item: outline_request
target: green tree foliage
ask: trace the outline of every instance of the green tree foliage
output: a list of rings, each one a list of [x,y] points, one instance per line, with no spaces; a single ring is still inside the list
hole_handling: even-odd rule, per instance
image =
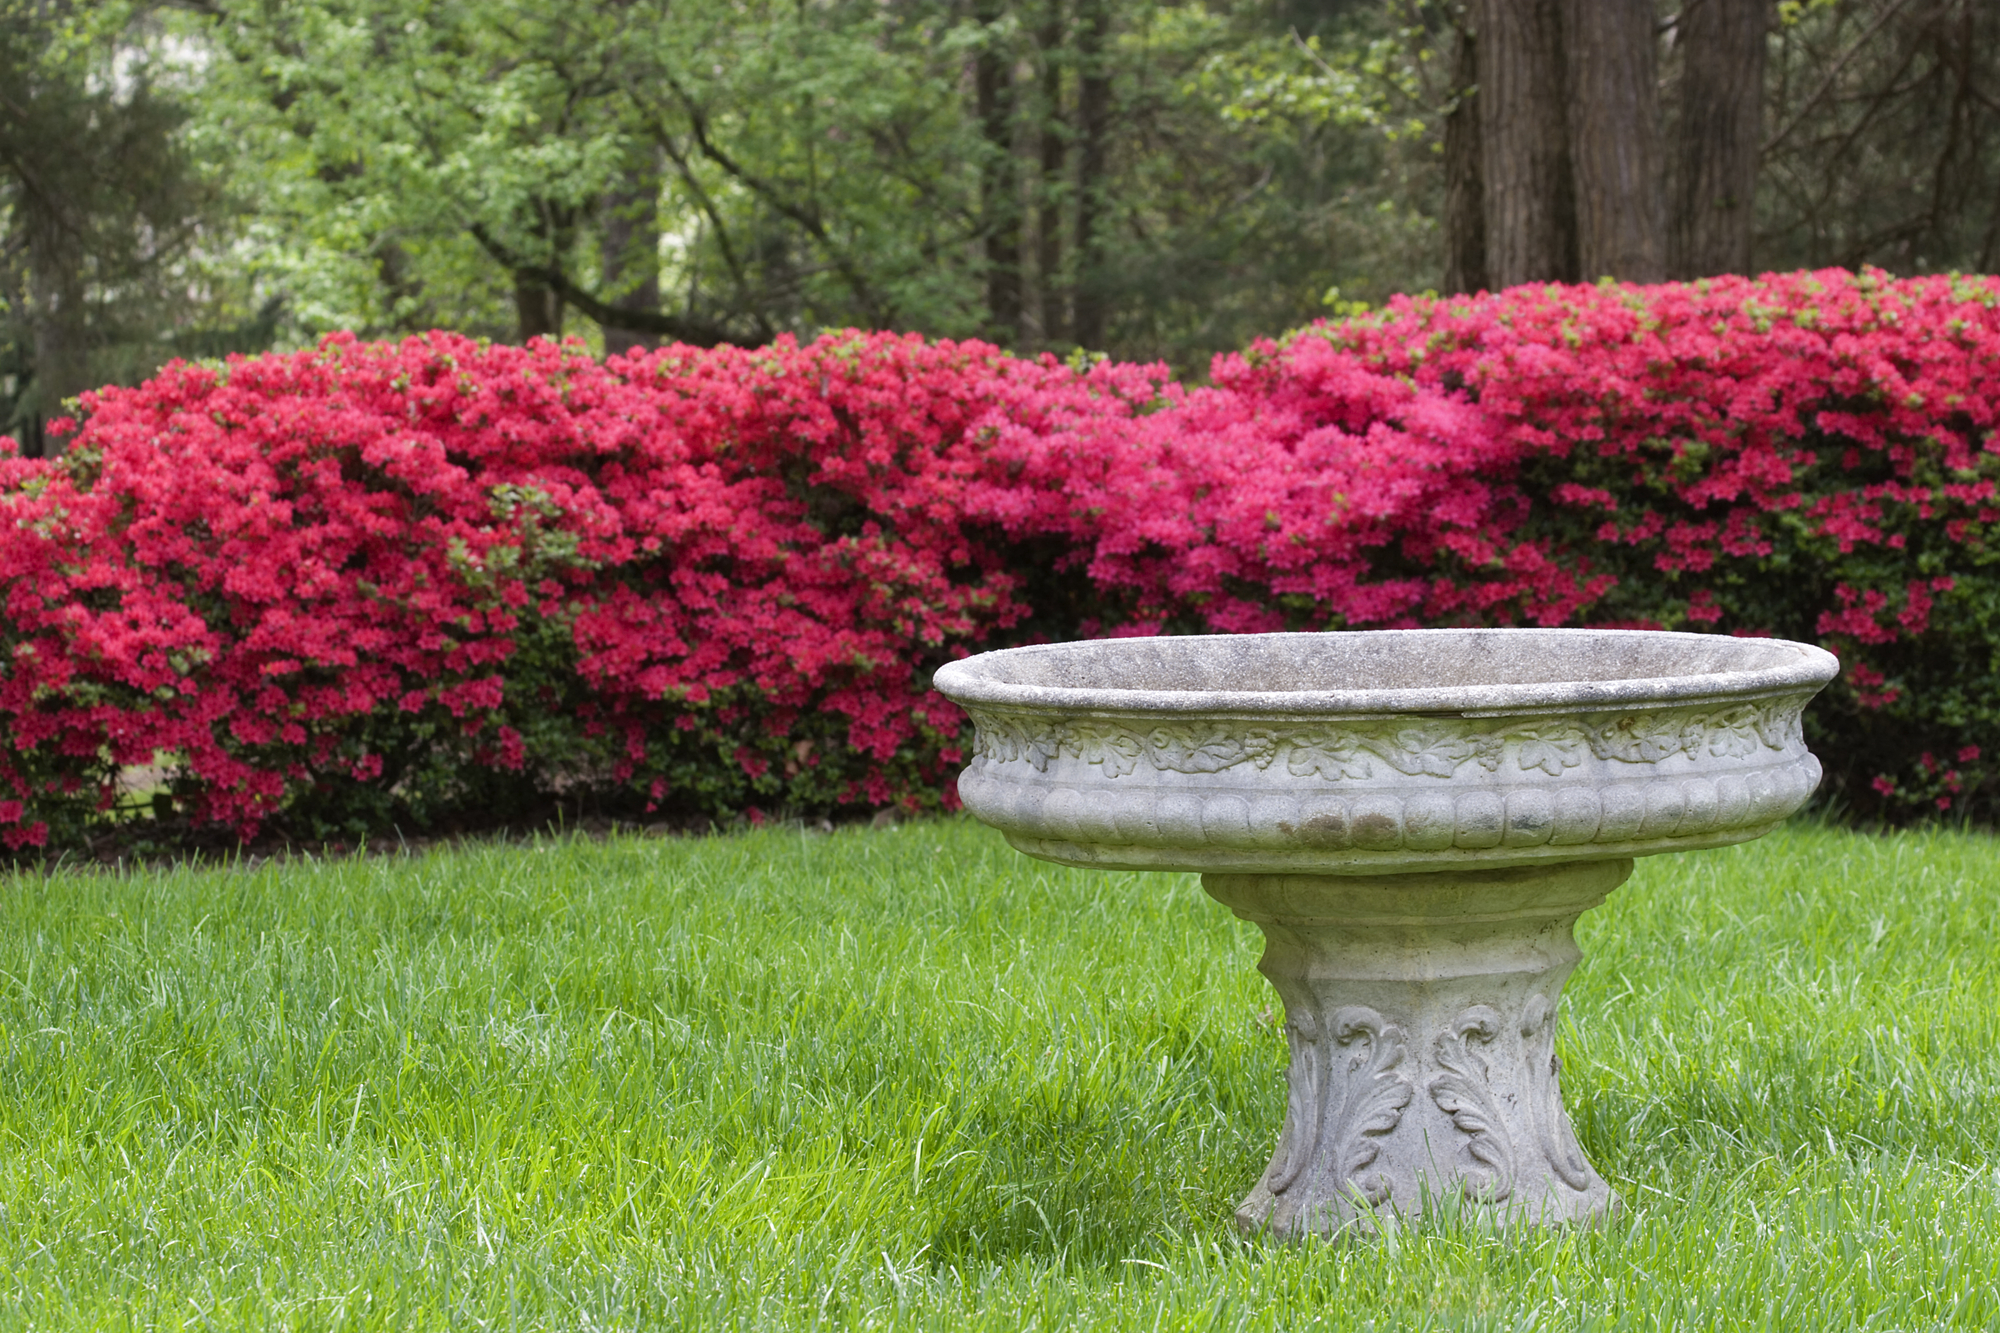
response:
[[[500,336],[558,332],[572,310],[603,326],[712,344],[845,324],[991,337],[1019,348],[1091,347],[1185,361],[1311,316],[1331,285],[1375,295],[1428,280],[1431,244],[1417,96],[1382,13],[1362,5],[1309,44],[1252,6],[1106,5],[1097,0],[981,2],[625,3],[216,0],[206,32],[218,49],[202,115],[245,150],[269,251],[279,259],[301,333],[338,326],[385,332],[440,324]],[[653,256],[630,236],[635,215],[653,221],[659,273],[633,274]],[[623,298],[656,280],[657,308]]]
[[[70,396],[101,383],[144,377],[169,355],[262,344],[272,320],[244,316],[240,291],[218,289],[202,266],[203,248],[218,245],[225,200],[213,173],[207,170],[178,89],[196,76],[197,53],[173,41],[142,4],[83,5],[51,0],[0,0],[0,429],[38,449],[42,422]]]
[[[175,3],[0,0],[0,426],[34,443],[39,421],[83,386],[145,375],[168,357],[303,342],[337,327],[384,335],[440,326],[503,339],[578,332],[609,351],[656,339],[749,343],[847,325],[989,338],[1020,351],[1104,351],[1201,375],[1210,355],[1360,300],[1485,279],[1482,239],[1451,219],[1479,217],[1477,140],[1451,134],[1476,122],[1475,7],[1464,0],[186,0]],[[1746,181],[1758,170],[1753,244],[1746,209],[1727,268],[1876,263],[1896,272],[1993,268],[2000,251],[2000,10],[1981,0],[1772,0],[1759,50],[1760,0],[1657,0],[1661,134],[1679,161],[1720,161],[1685,115],[1702,12],[1742,15],[1761,110],[1738,117]]]
[[[1778,5],[1767,88],[1756,258],[1762,268],[1875,264],[1895,272],[1992,271],[2000,262],[2000,7],[1989,0],[1788,0]]]

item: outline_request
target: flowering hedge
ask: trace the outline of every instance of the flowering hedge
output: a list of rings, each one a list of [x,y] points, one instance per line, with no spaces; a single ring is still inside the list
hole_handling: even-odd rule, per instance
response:
[[[1442,623],[1630,623],[1821,639],[1848,668],[1814,720],[1837,790],[1857,812],[1894,816],[1979,805],[2000,715],[2000,635],[1990,558],[2000,394],[2000,283],[1829,272],[1656,287],[1523,288],[1473,299],[1415,300],[1218,359],[1208,388],[1174,385],[1158,367],[1012,359],[985,345],[849,333],[755,350],[674,348],[596,363],[575,346],[490,347],[440,333],[385,346],[338,336],[309,351],[168,369],[144,386],[88,394],[59,460],[0,459],[0,727],[0,834],[12,847],[75,838],[112,802],[121,767],[158,764],[172,810],[192,825],[331,836],[518,813],[568,793],[619,809],[713,816],[949,803],[963,720],[926,687],[943,660],[1004,642],[1083,635]]]
[[[1891,820],[1948,810],[1992,819],[1996,794],[1991,760],[2000,741],[2000,497],[2000,337],[2000,279],[1945,276],[1903,280],[1836,270],[1652,287],[1524,288],[1474,301],[1401,301],[1378,316],[1313,333],[1376,372],[1477,405],[1499,456],[1520,460],[1513,479],[1537,504],[1519,530],[1616,578],[1583,613],[1590,621],[1781,636],[1821,643],[1842,657],[1843,675],[1808,713],[1809,735],[1827,762],[1830,793],[1852,813]]]
[[[169,369],[141,388],[88,394],[66,456],[52,463],[7,460],[0,487],[13,522],[0,531],[5,650],[0,717],[14,743],[0,758],[0,830],[16,845],[77,829],[112,800],[120,766],[163,762],[176,807],[197,825],[231,824],[247,836],[276,815],[312,834],[426,824],[467,809],[502,816],[553,790],[622,794],[639,809],[872,806],[942,790],[957,756],[958,721],[927,696],[926,667],[1021,620],[1014,575],[968,519],[964,497],[988,463],[989,418],[1037,432],[1106,419],[1158,390],[1141,372],[1109,366],[1083,377],[969,348],[859,335],[756,352],[672,350],[603,367],[572,346],[492,347],[437,333],[390,347],[336,337],[308,352]]]

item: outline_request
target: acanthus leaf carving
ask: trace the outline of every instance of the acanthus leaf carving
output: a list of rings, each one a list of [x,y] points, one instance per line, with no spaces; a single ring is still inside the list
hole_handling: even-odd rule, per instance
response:
[[[1310,1009],[1301,1009],[1286,1024],[1291,1047],[1290,1092],[1282,1158],[1274,1162],[1265,1182],[1273,1195],[1283,1196],[1304,1177],[1348,1192],[1349,1201],[1375,1207],[1389,1199],[1392,1185],[1383,1173],[1366,1173],[1380,1155],[1380,1138],[1394,1132],[1413,1094],[1410,1078],[1401,1070],[1408,1048],[1401,1029],[1372,1008],[1350,1004],[1335,1012],[1323,1030]],[[1306,1167],[1320,1159],[1332,1168],[1330,1177]]]
[[[1360,1047],[1347,1061],[1349,1104],[1339,1166],[1340,1178],[1352,1182],[1368,1205],[1379,1205],[1391,1196],[1390,1182],[1383,1174],[1361,1175],[1381,1153],[1379,1139],[1394,1131],[1414,1093],[1407,1077],[1397,1072],[1406,1054],[1401,1030],[1370,1008],[1347,1005],[1333,1016],[1332,1037],[1344,1049]]]
[[[1480,1170],[1465,1175],[1463,1187],[1467,1197],[1491,1204],[1506,1200],[1512,1193],[1515,1171],[1513,1146],[1490,1084],[1488,1065],[1477,1048],[1490,1045],[1501,1033],[1505,1023],[1498,1011],[1486,1005],[1475,1005],[1462,1012],[1434,1042],[1434,1057],[1441,1071],[1427,1086],[1432,1100],[1468,1138],[1467,1151]]]
[[[1577,1141],[1562,1103],[1559,1080],[1560,1064],[1552,1050],[1555,1005],[1539,992],[1528,999],[1519,1029],[1533,1052],[1540,1050],[1545,1038],[1550,1047],[1546,1078],[1538,1070],[1530,1069],[1530,1115],[1545,1158],[1558,1177],[1572,1189],[1587,1191],[1594,1177]]]
[[[1268,1170],[1264,1181],[1274,1195],[1282,1195],[1297,1179],[1317,1149],[1326,1089],[1317,1021],[1310,1010],[1301,1009],[1288,1014],[1285,1028],[1290,1054],[1286,1075],[1288,1090],[1286,1119],[1280,1133],[1280,1151]]]

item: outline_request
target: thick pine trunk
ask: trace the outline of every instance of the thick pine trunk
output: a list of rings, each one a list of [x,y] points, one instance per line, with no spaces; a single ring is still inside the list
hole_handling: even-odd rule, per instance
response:
[[[1665,277],[1657,90],[1657,51],[1652,0],[1563,0],[1563,51],[1568,74],[1566,116],[1575,193],[1578,276],[1587,279],[1609,276],[1625,281],[1656,282]]]
[[[1496,288],[1537,281],[1572,281],[1577,277],[1574,197],[1566,122],[1560,0],[1475,0],[1480,152],[1485,248],[1489,280]]]
[[[1453,293],[1473,293],[1488,288],[1481,165],[1476,36],[1463,28],[1458,34],[1453,76],[1455,105],[1445,119],[1443,141],[1445,180],[1444,221],[1447,245],[1444,290]]]
[[[1076,275],[1072,304],[1074,340],[1085,349],[1102,350],[1108,323],[1108,303],[1103,263],[1104,223],[1107,211],[1112,90],[1107,54],[1110,28],[1109,0],[1078,0],[1076,47],[1079,70],[1077,118],[1078,163],[1074,270]]]
[[[1668,272],[1683,279],[1727,273],[1746,273],[1750,270],[1754,199],[1762,125],[1762,94],[1771,11],[1769,0],[1693,0],[1684,7],[1680,40],[1682,53],[1681,114],[1675,152],[1674,189],[1668,236]]]
[[[974,62],[975,102],[985,148],[981,174],[981,202],[985,240],[986,300],[990,331],[998,342],[1011,347],[1020,340],[1023,306],[1021,181],[1014,141],[1016,99],[1011,52],[1006,48],[1001,23],[1005,8],[996,0],[978,0],[976,15],[985,27],[982,44]]]

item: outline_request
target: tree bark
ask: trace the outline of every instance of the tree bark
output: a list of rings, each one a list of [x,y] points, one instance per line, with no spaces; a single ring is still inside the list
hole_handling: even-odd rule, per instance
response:
[[[1562,41],[1568,78],[1566,114],[1574,188],[1579,276],[1587,280],[1605,276],[1633,282],[1659,282],[1665,277],[1657,87],[1657,47],[1652,0],[1564,0]],[[1693,0],[1696,7],[1715,0]]]
[[[1762,126],[1762,97],[1771,11],[1769,0],[1691,0],[1684,9],[1679,40],[1682,48],[1681,115],[1675,151],[1674,189],[1668,237],[1668,272],[1677,279],[1750,271],[1753,209]]]
[[[1074,340],[1085,349],[1102,350],[1108,322],[1108,294],[1104,280],[1103,227],[1109,184],[1109,145],[1112,105],[1112,86],[1106,53],[1110,29],[1109,0],[1078,0],[1076,15],[1079,74],[1077,119],[1078,160],[1072,329]]]
[[[657,313],[660,307],[658,252],[660,234],[658,205],[664,154],[654,145],[636,162],[630,175],[621,187],[605,195],[602,247],[603,289],[615,309]],[[601,327],[607,356],[655,348],[658,339],[644,330],[605,322]]]
[[[1447,248],[1444,288],[1449,293],[1472,293],[1488,288],[1477,88],[1477,41],[1474,32],[1461,28],[1457,35],[1453,74],[1455,105],[1445,119],[1443,138],[1445,181],[1444,218]]]
[[[1574,192],[1567,143],[1560,0],[1475,0],[1480,152],[1485,244],[1489,279],[1496,288],[1537,281],[1573,281],[1577,277]]]
[[[517,322],[517,341],[524,344],[536,337],[559,339],[562,333],[563,305],[560,295],[536,270],[518,269],[514,273],[514,292]]]
[[[1040,62],[1038,73],[1039,163],[1035,213],[1036,277],[1033,310],[1037,341],[1044,348],[1061,341],[1068,329],[1061,284],[1063,225],[1063,174],[1067,144],[1063,120],[1061,52],[1064,34],[1063,0],[1044,0],[1044,20],[1037,40]]]
[[[1014,142],[1017,100],[1010,52],[1004,47],[1000,21],[1005,11],[999,0],[977,0],[976,16],[986,28],[974,64],[976,109],[985,146],[981,182],[988,321],[992,334],[1002,345],[1013,346],[1020,340],[1023,307],[1021,180]]]
[[[467,230],[495,261],[515,276],[518,300],[519,286],[523,281],[544,285],[565,308],[572,306],[601,325],[622,323],[637,330],[701,347],[753,345],[770,340],[776,332],[754,311],[751,316],[757,321],[754,335],[737,334],[719,322],[693,315],[638,310],[618,311],[571,280],[559,265],[539,265],[508,247],[482,225],[474,222]]]
[[[518,342],[524,344],[536,336],[561,339],[566,305],[560,285],[550,280],[546,269],[561,268],[569,248],[568,226],[544,200],[535,200],[529,206],[527,231],[537,239],[536,249],[547,255],[546,263],[536,263],[540,256],[524,257],[510,265],[514,282]]]
[[[23,215],[28,264],[29,322],[33,351],[33,406],[36,440],[28,441],[34,454],[49,444],[42,431],[46,419],[62,414],[65,401],[94,386],[90,368],[90,328],[87,312],[82,253],[68,222],[47,206],[48,202],[29,194],[16,216]]]

